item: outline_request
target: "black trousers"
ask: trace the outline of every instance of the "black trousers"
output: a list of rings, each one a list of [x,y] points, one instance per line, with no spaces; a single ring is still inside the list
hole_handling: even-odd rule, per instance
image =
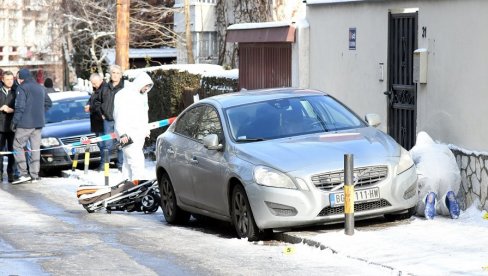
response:
[[[0,132],[0,151],[13,151],[13,147],[14,135],[16,135],[12,132]],[[8,159],[7,172],[8,176],[13,175],[15,166],[15,159],[13,154],[9,154],[7,155]],[[3,156],[5,156],[6,155],[0,155],[1,159],[0,160],[0,177],[2,173],[3,175]]]

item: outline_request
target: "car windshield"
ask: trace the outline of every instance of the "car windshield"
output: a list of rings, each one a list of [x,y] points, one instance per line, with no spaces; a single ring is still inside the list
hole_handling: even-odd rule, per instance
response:
[[[53,101],[52,106],[45,114],[46,123],[55,123],[68,120],[72,120],[89,119],[89,113],[84,112],[84,107],[88,99],[89,98],[79,98],[77,99],[65,99],[57,101]]]
[[[323,96],[310,96],[291,98],[277,99],[227,108],[225,112],[228,119],[231,134],[234,139],[239,142],[246,142],[258,141],[316,133],[341,130],[364,127],[365,125],[355,114],[346,107],[331,97],[325,95]]]

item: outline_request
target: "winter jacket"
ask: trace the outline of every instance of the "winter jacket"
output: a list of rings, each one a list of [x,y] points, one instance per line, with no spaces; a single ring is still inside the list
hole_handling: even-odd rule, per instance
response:
[[[103,90],[107,90],[108,89],[108,85],[104,82],[103,81],[99,88],[94,91],[91,96],[86,105],[90,105],[90,114],[91,132],[98,133],[102,133],[104,130],[103,123],[103,119],[100,113],[100,108],[96,105],[100,103],[95,100],[99,97]]]
[[[111,81],[107,85],[107,89],[105,89],[100,93],[98,98],[96,100],[96,105],[99,109],[100,114],[102,114],[105,118],[105,120],[112,121],[114,120],[113,116],[114,106],[114,100],[115,96],[119,91],[123,89],[124,85],[124,83],[122,79],[119,84],[115,87]]]
[[[148,135],[150,130],[148,124],[148,100],[147,93],[141,94],[140,91],[144,86],[149,85],[153,86],[153,82],[147,73],[143,72],[137,76],[133,82],[129,84],[116,94],[114,102],[114,111],[113,115],[115,122],[115,130],[119,137],[124,134],[126,134],[133,139],[144,139],[144,137]]]
[[[6,105],[11,108],[15,108],[15,99],[16,95],[14,89],[7,90],[7,88],[3,86],[4,87],[0,87],[0,106]],[[13,117],[13,113],[0,112],[0,132],[11,132],[11,122]]]
[[[52,105],[51,99],[50,99],[43,86],[39,85],[33,78],[26,78],[24,82],[17,87],[16,92],[15,109],[12,124],[19,128],[24,128],[28,129],[45,127],[45,113]]]

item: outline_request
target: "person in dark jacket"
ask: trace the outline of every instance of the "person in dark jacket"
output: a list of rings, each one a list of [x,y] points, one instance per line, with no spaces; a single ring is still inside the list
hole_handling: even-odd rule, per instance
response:
[[[0,149],[4,149],[6,146],[7,151],[13,151],[14,132],[10,128],[14,110],[15,100],[15,92],[12,88],[14,83],[14,74],[10,71],[4,71],[2,79],[3,85],[0,89]],[[13,154],[7,155],[8,159],[7,172],[8,178],[8,182],[12,183],[16,179],[14,178],[15,160]],[[3,173],[3,157],[4,156],[0,155],[0,177]]]
[[[56,92],[53,86],[53,80],[50,78],[46,78],[44,82],[44,86],[46,90],[47,93],[52,93]]]
[[[90,97],[85,107],[85,112],[90,112],[90,118],[91,132],[95,133],[96,137],[103,135],[104,131],[104,121],[99,111],[100,109],[95,101],[100,95],[100,93],[108,88],[107,84],[103,80],[103,78],[97,73],[93,73],[90,77],[90,81],[93,87],[93,92]],[[103,156],[104,148],[104,142],[98,142],[97,144],[100,150],[101,159],[99,169],[100,171],[103,170],[104,160],[104,154]]]
[[[104,120],[104,134],[109,134],[114,132],[114,118],[113,116],[115,95],[124,87],[122,76],[123,72],[121,67],[117,65],[112,65],[110,68],[111,81],[108,84],[108,89],[101,92],[96,102],[97,107],[99,107],[99,112],[101,113]],[[123,152],[119,149],[117,153],[117,167],[121,172],[123,163]],[[109,150],[109,156],[114,146],[114,140],[109,140],[105,142],[105,148]],[[108,156],[103,158],[109,158]]]
[[[19,179],[12,183],[17,184],[29,181],[35,182],[39,181],[41,132],[45,124],[45,112],[51,107],[52,103],[43,86],[39,85],[33,78],[29,71],[25,68],[20,70],[18,76],[20,85],[17,87],[14,114],[12,121],[12,130],[15,132],[14,143],[15,158],[20,175]],[[27,164],[24,151],[23,150],[29,141],[32,150],[29,162],[29,174],[27,168]]]

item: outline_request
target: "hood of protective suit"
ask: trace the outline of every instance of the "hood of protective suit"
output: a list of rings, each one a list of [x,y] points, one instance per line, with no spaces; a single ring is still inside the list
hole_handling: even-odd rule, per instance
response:
[[[425,199],[425,197],[429,192],[433,192],[438,195],[442,195],[450,191],[458,192],[461,181],[460,170],[458,166],[454,155],[447,145],[438,143],[435,142],[426,132],[422,131],[417,134],[417,138],[415,146],[409,151],[414,161],[419,179],[418,181],[419,187],[419,195],[421,199]]]
[[[141,72],[134,80],[131,85],[133,86],[133,90],[135,90],[139,92],[144,86],[149,85],[150,85],[150,87],[148,91],[151,90],[154,84],[152,80],[148,74],[144,72]]]
[[[417,134],[416,143],[416,145],[429,145],[436,144],[433,140],[426,132],[422,131]]]

